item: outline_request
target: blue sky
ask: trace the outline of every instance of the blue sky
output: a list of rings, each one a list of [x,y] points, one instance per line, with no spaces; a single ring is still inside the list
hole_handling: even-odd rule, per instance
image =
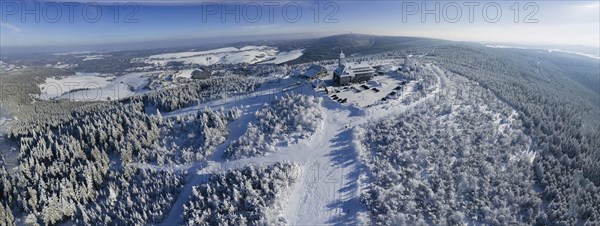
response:
[[[196,40],[215,41],[235,41],[263,39],[315,37],[349,32],[384,35],[417,36],[466,41],[503,42],[544,45],[549,44],[600,46],[600,1],[538,1],[528,5],[526,1],[517,1],[478,2],[472,6],[472,2],[430,1],[248,1],[218,3],[203,1],[167,1],[157,0],[147,1],[137,0],[128,6],[127,0],[80,1],[78,5],[66,4],[62,2],[2,0],[0,4],[1,15],[0,32],[0,48],[24,47],[117,45],[124,49],[129,44],[142,45],[146,43],[150,47],[174,46]],[[429,14],[421,15],[425,8],[430,9]],[[497,14],[499,8],[502,15]]]

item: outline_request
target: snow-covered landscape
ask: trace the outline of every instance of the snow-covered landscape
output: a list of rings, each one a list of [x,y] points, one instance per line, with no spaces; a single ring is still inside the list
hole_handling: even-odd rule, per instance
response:
[[[444,68],[445,63],[435,58],[410,54],[390,59],[386,54],[352,59],[379,68],[371,80],[342,86],[335,85],[335,75],[328,71],[316,80],[306,79],[292,69],[287,76],[276,70],[262,78],[232,76],[195,79],[193,74],[207,68],[195,68],[148,72],[134,72],[121,75],[90,73],[47,77],[39,86],[41,93],[36,100],[101,101],[108,103],[78,110],[72,114],[86,116],[77,120],[56,121],[64,128],[50,134],[52,140],[72,140],[61,144],[63,152],[78,146],[93,150],[91,154],[80,154],[77,161],[90,162],[101,177],[88,175],[86,170],[70,171],[89,179],[86,185],[71,184],[78,189],[105,184],[96,194],[85,194],[88,199],[102,200],[79,207],[65,204],[66,200],[77,200],[76,196],[63,196],[61,203],[68,206],[68,211],[54,216],[44,212],[56,207],[53,200],[40,201],[31,214],[15,218],[16,222],[29,223],[39,220],[53,224],[73,216],[80,222],[110,221],[125,224],[135,223],[204,225],[217,224],[317,225],[338,224],[377,225],[422,224],[505,224],[512,222],[527,224],[534,222],[543,198],[533,178],[534,172],[528,171],[539,154],[533,146],[533,138],[523,132],[519,113],[476,82]],[[46,166],[30,166],[29,162],[39,161],[54,154],[32,152],[44,149],[44,140],[25,141],[25,131],[7,130],[9,137],[21,137],[22,161],[13,170],[31,167],[42,169]],[[248,47],[237,50],[228,48],[209,51],[158,55],[148,59],[176,59],[240,51],[254,51],[265,47]],[[140,177],[139,187],[131,188],[114,182]],[[36,184],[34,177],[26,172],[22,184]],[[124,205],[134,213],[114,212],[111,208]],[[94,145],[103,143],[114,147],[100,153]],[[157,185],[148,184],[155,175],[161,175],[164,181]],[[70,172],[66,168],[45,173],[49,175],[63,175]],[[158,196],[138,196],[135,189],[143,189]],[[61,189],[48,187],[39,192],[61,193]],[[499,204],[479,207],[474,200]],[[144,207],[143,202],[157,202],[152,208]],[[322,61],[327,70],[334,70],[335,66]],[[513,197],[511,202],[499,198],[507,195]],[[9,150],[3,156],[15,159]],[[1,123],[7,126],[7,118],[3,117]],[[96,209],[108,214],[98,216]],[[76,161],[64,165],[77,166]],[[99,93],[90,99],[90,92]],[[113,167],[123,168],[114,173]],[[340,57],[339,66],[346,60]]]
[[[39,85],[41,92],[38,98],[44,100],[49,100],[64,99],[74,101],[97,101],[116,100],[132,96],[139,93],[144,92],[145,88],[148,83],[148,76],[144,73],[132,73],[117,77],[93,73],[81,73],[76,75],[59,78],[55,77],[46,79],[44,83]]]
[[[176,1],[91,2],[74,0],[85,7],[82,19],[79,12],[66,20],[49,23],[47,14],[33,25],[28,1],[22,3],[26,14],[13,21],[21,7],[3,15],[0,50],[0,226],[25,225],[277,225],[570,225],[583,226],[600,225],[600,49],[588,40],[600,40],[591,25],[600,25],[600,4],[552,1],[537,9],[539,2],[473,2],[461,4],[424,1],[417,3],[391,1],[283,3]],[[463,4],[476,13],[483,6],[484,18],[469,13],[469,23],[449,21],[447,12],[438,15],[433,12],[457,9],[459,21]],[[39,7],[64,9],[63,4],[41,1]],[[498,7],[497,24],[486,14],[491,7]],[[88,10],[92,3],[99,19],[92,22]]]
[[[209,170],[237,170],[249,165],[266,166],[283,161],[295,163],[294,182],[271,202],[278,203],[263,208],[271,209],[266,212],[259,212],[256,219],[244,213],[244,218],[231,221],[243,224],[245,218],[273,223],[298,224],[302,223],[317,224],[328,224],[359,213],[366,216],[367,210],[361,207],[359,199],[362,187],[354,183],[358,174],[365,175],[353,143],[353,130],[366,122],[366,118],[374,119],[404,111],[403,99],[413,93],[412,87],[421,80],[410,82],[399,76],[382,76],[367,84],[385,92],[404,86],[408,94],[398,94],[393,101],[383,103],[377,108],[371,108],[359,100],[365,94],[350,92],[340,93],[353,101],[341,103],[328,96],[325,89],[312,87],[310,83],[295,77],[273,80],[257,90],[238,97],[211,100],[198,106],[185,107],[168,113],[158,110],[150,118],[157,121],[156,126],[166,129],[162,132],[151,132],[165,139],[156,145],[156,153],[137,157],[133,153],[121,154],[121,160],[141,169],[164,170],[173,173],[184,172],[188,175],[174,204],[163,222],[197,222],[207,222],[205,218],[195,213],[181,215],[179,209],[201,204],[188,204],[191,193],[196,194],[197,186],[202,185]],[[40,87],[47,99],[62,99],[68,96],[69,100],[84,101],[77,94],[95,89],[76,90],[80,82],[93,82],[103,92],[121,84],[128,84],[126,96],[107,96],[114,100],[142,91],[148,79],[146,73],[132,73],[117,77],[95,74],[79,74],[58,78],[48,78]],[[422,71],[431,74],[430,78],[439,79],[432,69]],[[439,87],[429,92],[423,99],[436,93]],[[57,89],[56,95],[51,95],[53,84]],[[393,106],[402,107],[392,111],[385,109]],[[369,103],[381,97],[369,97]],[[200,138],[205,141],[189,142]],[[215,114],[210,109],[219,110]],[[199,130],[193,128],[200,126]]]
[[[303,50],[301,49],[288,52],[279,52],[277,48],[266,46],[246,46],[241,48],[229,47],[222,48],[203,51],[195,51],[171,53],[152,55],[145,59],[139,59],[135,60],[159,66],[161,65],[165,65],[170,62],[180,62],[188,64],[196,64],[205,66],[215,64],[232,64],[249,63],[247,64],[266,63],[279,64],[299,58],[302,54]]]

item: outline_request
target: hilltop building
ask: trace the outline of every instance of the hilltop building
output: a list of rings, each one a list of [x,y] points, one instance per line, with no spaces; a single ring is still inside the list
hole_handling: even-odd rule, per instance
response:
[[[375,73],[374,68],[367,64],[361,64],[347,63],[343,50],[340,54],[338,66],[334,71],[334,81],[338,86],[348,85],[351,83],[355,83],[359,82],[368,81],[372,79]]]

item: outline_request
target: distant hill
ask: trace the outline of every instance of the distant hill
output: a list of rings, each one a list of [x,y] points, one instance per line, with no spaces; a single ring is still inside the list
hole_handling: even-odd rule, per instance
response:
[[[338,57],[341,49],[348,56],[356,54],[362,55],[369,54],[380,53],[386,51],[394,50],[413,47],[426,46],[433,46],[451,43],[451,41],[447,41],[434,39],[414,37],[380,36],[360,34],[343,34],[312,39],[278,41],[264,41],[248,43],[243,44],[263,45],[276,46],[282,51],[290,51],[296,49],[305,49],[303,57],[285,63],[289,64],[302,63],[330,59],[334,59]]]

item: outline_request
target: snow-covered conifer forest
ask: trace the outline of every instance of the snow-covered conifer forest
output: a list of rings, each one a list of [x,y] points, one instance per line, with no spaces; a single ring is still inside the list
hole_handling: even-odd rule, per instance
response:
[[[270,105],[267,105],[255,114],[256,119],[255,123],[249,123],[246,132],[239,138],[231,143],[224,153],[226,158],[232,159],[257,156],[272,152],[276,149],[274,146],[280,143],[295,143],[299,140],[305,139],[311,136],[318,130],[322,123],[323,118],[322,99],[311,96],[297,95],[287,95],[273,101]]]

